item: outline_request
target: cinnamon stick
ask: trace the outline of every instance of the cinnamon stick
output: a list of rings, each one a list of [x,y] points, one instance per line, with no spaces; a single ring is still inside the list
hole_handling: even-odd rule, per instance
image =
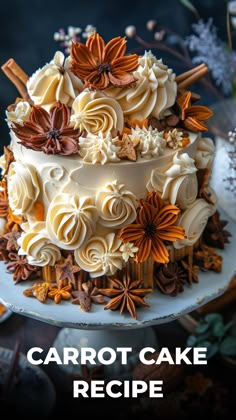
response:
[[[2,70],[9,79],[16,87],[23,99],[28,99],[29,97],[26,87],[26,83],[29,77],[28,76],[23,70],[15,61],[15,60],[11,58],[1,67]]]
[[[191,76],[206,66],[204,63],[201,64],[181,74],[176,77],[176,81],[178,84],[182,82],[187,78]]]
[[[180,89],[184,89],[191,85],[192,84],[196,82],[204,76],[210,71],[206,65],[199,70],[195,72],[189,76],[179,83],[178,84],[178,88]]]

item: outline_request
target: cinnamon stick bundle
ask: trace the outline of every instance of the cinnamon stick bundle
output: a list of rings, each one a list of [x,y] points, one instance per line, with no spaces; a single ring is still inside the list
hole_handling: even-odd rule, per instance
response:
[[[10,58],[1,68],[2,70],[9,79],[16,87],[20,94],[23,99],[29,99],[29,96],[26,87],[26,83],[29,77],[28,76],[23,70],[15,61],[14,59]]]

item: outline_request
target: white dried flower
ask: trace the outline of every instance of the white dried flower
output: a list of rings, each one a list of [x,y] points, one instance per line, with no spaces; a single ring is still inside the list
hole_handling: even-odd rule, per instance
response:
[[[125,262],[127,262],[129,258],[135,257],[134,256],[134,255],[138,250],[139,248],[135,246],[134,245],[132,242],[128,242],[121,245],[120,250],[122,253],[122,257]]]

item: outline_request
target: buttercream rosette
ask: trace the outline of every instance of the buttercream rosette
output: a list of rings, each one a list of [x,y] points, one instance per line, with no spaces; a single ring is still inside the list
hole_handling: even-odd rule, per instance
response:
[[[77,96],[72,105],[72,111],[71,122],[75,129],[78,128],[81,132],[85,131],[88,133],[97,134],[100,132],[106,134],[110,132],[115,136],[119,132],[123,132],[124,118],[121,106],[119,104],[115,99],[109,97],[102,92],[98,91],[91,91],[85,90]]]
[[[100,132],[96,135],[90,134],[86,137],[81,136],[79,139],[80,148],[79,153],[82,158],[85,162],[91,162],[92,164],[99,163],[104,164],[110,162],[117,162],[120,160],[117,155],[118,151],[120,150],[120,146],[117,146],[116,143],[119,139],[118,137],[112,138],[111,132],[104,134]]]
[[[32,226],[28,225],[22,226],[28,230],[22,234],[18,241],[19,241],[20,248],[18,252],[19,255],[26,255],[29,264],[39,266],[45,266],[47,265],[54,266],[57,261],[61,258],[61,254],[60,250],[57,245],[53,244],[48,236],[46,228],[45,222],[38,222]]]
[[[123,262],[122,253],[120,249],[122,241],[116,237],[115,233],[109,233],[103,236],[99,235],[93,236],[85,243],[79,248],[74,251],[75,260],[80,267],[84,270],[90,273],[91,278],[98,277],[104,275],[114,275],[117,270],[121,270]]]
[[[46,64],[45,66],[35,72],[27,81],[27,89],[31,99],[35,105],[43,105],[49,108],[59,101],[64,104],[70,106],[78,94],[83,88],[83,82],[70,71],[71,63],[71,58],[69,57],[65,58],[63,52],[57,51],[54,56],[51,62]]]
[[[121,106],[125,116],[132,120],[142,120],[150,116],[160,119],[171,113],[170,109],[175,103],[177,92],[177,85],[175,81],[175,74],[163,63],[161,59],[159,60],[153,55],[151,51],[146,51],[144,55],[138,59],[138,68],[133,73],[136,83],[135,89],[131,86],[120,88],[122,89],[112,88],[114,87],[106,89],[106,93],[117,100]]]
[[[57,244],[63,249],[73,250],[79,247],[94,233],[98,216],[97,211],[92,198],[88,197],[80,197],[74,193],[74,195],[67,193],[59,193],[52,201],[48,209],[46,224],[48,234],[52,242]]]
[[[117,181],[113,181],[108,183],[97,193],[95,201],[96,207],[98,211],[99,217],[99,223],[104,226],[117,229],[122,227],[134,221],[136,217],[136,209],[138,205],[135,195],[130,191],[126,189],[124,184],[121,184]]]
[[[174,248],[178,249],[187,246],[193,246],[197,242],[206,226],[207,222],[209,218],[215,211],[215,205],[209,204],[205,199],[199,198],[181,214],[178,220],[178,225],[184,229],[185,233],[185,239],[179,239],[173,243]]]
[[[30,103],[26,101],[20,100],[19,102],[14,105],[12,109],[6,111],[6,115],[9,128],[10,127],[11,127],[14,122],[23,126],[24,122],[28,120],[31,112],[31,107]]]
[[[8,192],[9,204],[14,214],[19,215],[26,215],[32,210],[33,206],[39,195],[40,191],[40,187],[37,174],[36,169],[33,165],[27,164],[23,164],[16,161],[11,163],[8,174],[7,178],[8,184]]]

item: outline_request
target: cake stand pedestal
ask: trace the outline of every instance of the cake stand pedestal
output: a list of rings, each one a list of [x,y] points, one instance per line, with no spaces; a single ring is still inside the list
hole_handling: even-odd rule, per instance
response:
[[[22,292],[33,283],[25,281],[13,286],[12,274],[6,273],[5,263],[0,262],[0,300],[12,311],[56,326],[63,327],[55,341],[58,352],[62,352],[64,347],[92,347],[98,350],[103,347],[110,347],[115,349],[119,347],[133,347],[127,366],[113,365],[115,371],[109,370],[108,375],[117,376],[127,368],[126,376],[136,362],[139,351],[145,347],[157,348],[156,336],[151,326],[165,323],[179,318],[221,295],[226,289],[236,271],[236,224],[221,211],[221,218],[228,220],[227,230],[231,232],[230,244],[226,244],[225,250],[216,250],[223,258],[223,267],[221,273],[209,272],[200,272],[199,283],[185,288],[184,292],[174,298],[164,295],[157,291],[145,297],[146,302],[151,306],[147,308],[139,308],[137,312],[138,320],[133,320],[128,314],[120,315],[118,311],[104,311],[103,305],[93,305],[91,312],[87,313],[81,311],[79,306],[63,301],[57,306],[50,300],[43,304],[35,299],[25,297]]]

